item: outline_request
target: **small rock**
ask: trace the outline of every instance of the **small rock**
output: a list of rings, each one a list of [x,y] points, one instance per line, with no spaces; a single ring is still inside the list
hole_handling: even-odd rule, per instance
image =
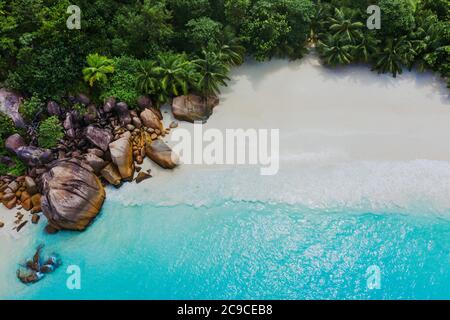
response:
[[[4,145],[5,143],[5,149],[11,153],[15,155],[20,147],[24,147],[26,144],[24,139],[18,134],[13,134],[6,139]]]
[[[113,97],[109,97],[105,102],[104,107],[103,105],[104,112],[109,113],[115,108],[116,104],[116,99]]]
[[[3,228],[5,224],[3,223],[5,222],[0,221],[0,228]]]
[[[16,206],[17,200],[15,196],[14,197],[14,198],[10,200],[10,201],[5,204],[5,207],[10,210],[14,208]]]
[[[61,116],[62,112],[60,106],[54,101],[49,101],[47,104],[47,111],[50,116],[57,116],[57,117]]]
[[[37,193],[39,194],[36,194],[31,197],[31,201],[33,205],[33,207],[36,207],[41,205],[41,194]]]
[[[19,232],[20,232],[20,231],[28,222],[29,221],[25,221],[23,222],[17,227],[16,231]]]
[[[126,129],[129,131],[134,131],[135,130],[135,126],[131,124],[130,124],[126,126]]]
[[[37,224],[39,221],[40,220],[40,216],[38,214],[34,214],[33,213],[32,218],[31,220],[33,224]]]
[[[102,158],[104,156],[104,152],[101,150],[96,148],[92,148],[87,150],[88,153],[93,154],[100,158]]]
[[[142,123],[140,119],[138,117],[134,117],[132,120],[133,124],[135,127],[136,128],[140,129],[142,127]]]
[[[122,178],[118,169],[113,163],[111,163],[101,170],[101,175],[106,181],[112,185],[116,186],[120,186],[122,179]]]
[[[150,174],[144,172],[140,172],[135,180],[137,184],[138,184],[152,177]]]
[[[38,191],[37,185],[36,185],[35,181],[31,177],[27,176],[25,178],[25,183],[26,189],[29,195],[31,196],[37,193]]]
[[[106,129],[103,129],[92,126],[88,126],[86,130],[86,137],[91,143],[99,148],[104,151],[108,150],[108,147],[111,142],[113,138],[113,137],[110,131]]]
[[[178,125],[178,122],[174,121],[170,123],[169,128],[173,129],[178,127],[179,123]]]

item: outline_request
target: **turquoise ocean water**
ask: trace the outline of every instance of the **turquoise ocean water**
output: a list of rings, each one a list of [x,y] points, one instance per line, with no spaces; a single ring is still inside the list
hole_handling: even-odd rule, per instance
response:
[[[47,299],[289,299],[411,299],[450,298],[449,241],[450,222],[446,219],[387,213],[354,214],[343,212],[316,212],[289,205],[272,205],[260,202],[226,202],[210,207],[175,206],[171,207],[139,206],[123,206],[108,200],[101,216],[89,230],[82,234],[66,233],[50,236],[41,233],[35,243],[46,242],[48,251],[58,251],[64,260],[64,266],[43,281],[33,286],[22,288],[6,298]],[[70,291],[66,286],[67,275],[65,270],[68,265],[79,265],[81,269],[81,290]],[[368,290],[366,269],[373,265],[379,266],[381,273],[381,290]]]
[[[21,299],[433,299],[450,299],[450,209],[450,163],[434,161],[413,161],[409,162],[355,162],[338,165],[289,166],[286,162],[276,177],[260,177],[257,171],[243,168],[199,170],[186,166],[175,172],[157,172],[154,178],[139,185],[127,184],[119,190],[108,189],[108,198],[101,213],[85,233],[64,232],[47,236],[43,231],[45,221],[29,230],[34,232],[3,266],[1,271],[7,283],[0,287],[0,298]],[[39,243],[45,243],[45,253],[57,252],[63,260],[63,267],[33,286],[24,286],[14,277],[17,264],[32,255]],[[79,266],[81,271],[81,290],[68,290],[66,283],[69,276],[66,271],[70,265]],[[366,270],[374,265],[380,272],[380,290],[369,290]]]

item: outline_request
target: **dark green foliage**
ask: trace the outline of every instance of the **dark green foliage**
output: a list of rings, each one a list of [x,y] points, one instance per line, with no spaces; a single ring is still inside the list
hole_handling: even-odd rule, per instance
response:
[[[11,167],[0,163],[0,175],[11,175],[18,176],[23,175],[26,169],[25,165],[15,156],[10,154],[5,150],[4,145],[4,141],[11,135],[17,133],[24,135],[22,131],[15,128],[13,121],[9,117],[4,114],[0,112],[0,156],[7,156],[11,158],[15,165]]]
[[[416,66],[422,69],[431,69],[445,76],[449,76],[449,0],[320,0],[100,0],[79,0],[75,3],[82,9],[81,30],[67,30],[67,7],[72,4],[70,0],[0,0],[0,81],[28,96],[38,95],[45,103],[49,98],[59,101],[68,93],[88,92],[88,86],[82,87],[82,70],[86,65],[86,57],[93,53],[113,59],[116,72],[108,75],[109,82],[95,85],[90,92],[94,101],[98,101],[99,97],[115,96],[133,106],[140,92],[147,90],[137,90],[140,61],[152,61],[159,63],[157,58],[169,52],[186,56],[191,61],[198,59],[204,49],[223,57],[228,50],[228,66],[241,64],[244,53],[258,60],[264,60],[276,57],[301,58],[311,43],[315,43],[324,62],[332,64],[345,64],[355,62],[366,62],[383,72],[398,73],[397,63],[390,64],[389,70],[380,66],[380,57],[403,37],[412,46],[397,59],[402,69]],[[382,30],[370,31],[365,26],[367,16],[366,9],[369,4],[378,4],[382,11]],[[153,97],[161,97],[167,94],[160,84],[151,90]],[[175,92],[183,92],[182,85],[176,85],[170,96]],[[189,83],[188,90],[194,87]]]
[[[242,36],[247,46],[249,52],[258,60],[262,60],[269,59],[276,56],[281,57],[300,58],[304,52],[307,39],[309,35],[311,19],[314,14],[314,7],[312,2],[307,0],[259,0],[253,6],[249,13],[250,17],[245,22],[242,27]]]
[[[170,23],[172,16],[165,6],[164,1],[146,0],[144,1],[138,1],[132,6],[122,6],[114,22],[112,44],[113,54],[118,55],[127,55],[139,58],[145,58],[149,56],[155,56],[160,52],[167,49],[170,41],[173,36],[173,28]]]
[[[187,31],[186,32],[186,39],[190,44],[193,51],[201,51],[201,49],[217,42],[217,40],[220,36],[222,28],[221,24],[207,17],[204,17],[191,20],[186,24]]]
[[[24,101],[21,106],[20,105],[19,111],[24,119],[29,122],[31,122],[35,119],[36,119],[39,114],[43,109],[45,105],[44,101],[35,95],[34,95],[29,99]]]
[[[64,136],[63,128],[58,118],[56,117],[50,117],[43,121],[42,121],[39,127],[38,138],[38,143],[40,147],[45,148],[55,148],[58,143]]]
[[[115,71],[108,83],[103,89],[101,97],[103,100],[109,97],[115,97],[119,101],[126,102],[129,106],[133,108],[137,106],[137,100],[140,95],[136,87],[137,83],[137,77],[139,70],[139,60],[124,55],[123,57],[115,58],[113,63],[115,68]]]
[[[381,10],[381,33],[386,36],[399,36],[407,34],[413,30],[415,26],[414,10],[413,6],[409,0],[379,0],[378,4]]]

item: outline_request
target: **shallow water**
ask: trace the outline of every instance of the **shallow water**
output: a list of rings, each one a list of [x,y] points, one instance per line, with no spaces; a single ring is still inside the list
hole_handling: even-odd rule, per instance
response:
[[[316,59],[310,57],[302,62],[273,61],[265,64],[250,63],[236,70],[230,87],[224,91],[222,102],[205,128],[280,128],[281,160],[279,175],[262,178],[257,167],[182,166],[171,173],[154,168],[154,178],[140,185],[129,184],[118,190],[108,189],[108,198],[100,216],[86,233],[62,233],[52,236],[43,234],[44,222],[34,229],[27,229],[21,239],[0,238],[6,246],[0,245],[0,298],[75,299],[133,298],[176,299],[379,299],[450,299],[450,152],[447,138],[450,134],[450,105],[445,85],[431,74],[407,73],[396,80],[371,73],[364,67],[350,67],[343,70],[330,70],[319,66]],[[35,245],[45,242],[47,252],[57,251],[63,258],[64,267],[34,286],[23,286],[13,277],[18,262],[32,255]],[[70,291],[66,286],[68,265],[78,265],[81,269],[81,290]],[[368,290],[366,270],[372,266],[380,268],[380,290]]]

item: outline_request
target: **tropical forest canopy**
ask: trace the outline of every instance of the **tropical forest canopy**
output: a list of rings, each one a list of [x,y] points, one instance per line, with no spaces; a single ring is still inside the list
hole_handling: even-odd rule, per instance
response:
[[[192,92],[203,96],[218,95],[221,86],[226,85],[230,68],[250,58],[260,61],[276,58],[299,59],[315,46],[324,64],[332,66],[366,62],[373,70],[395,76],[407,69],[431,70],[448,79],[450,68],[450,0],[444,0],[266,0],[40,0],[0,0],[0,85],[17,91],[26,97],[20,110],[24,118],[32,122],[48,100],[52,99],[63,104],[67,95],[82,92],[99,102],[112,96],[134,108],[139,95],[147,95],[159,106],[173,97]],[[52,137],[60,137],[60,126],[55,120],[40,115],[41,145],[49,148],[57,142]],[[365,24],[369,15],[366,11],[368,6],[374,4],[381,8],[381,30],[369,30]],[[67,8],[75,3],[81,10],[81,30],[69,30],[66,25],[68,17]],[[15,130],[1,114],[0,143]],[[45,134],[45,130],[59,134]]]

